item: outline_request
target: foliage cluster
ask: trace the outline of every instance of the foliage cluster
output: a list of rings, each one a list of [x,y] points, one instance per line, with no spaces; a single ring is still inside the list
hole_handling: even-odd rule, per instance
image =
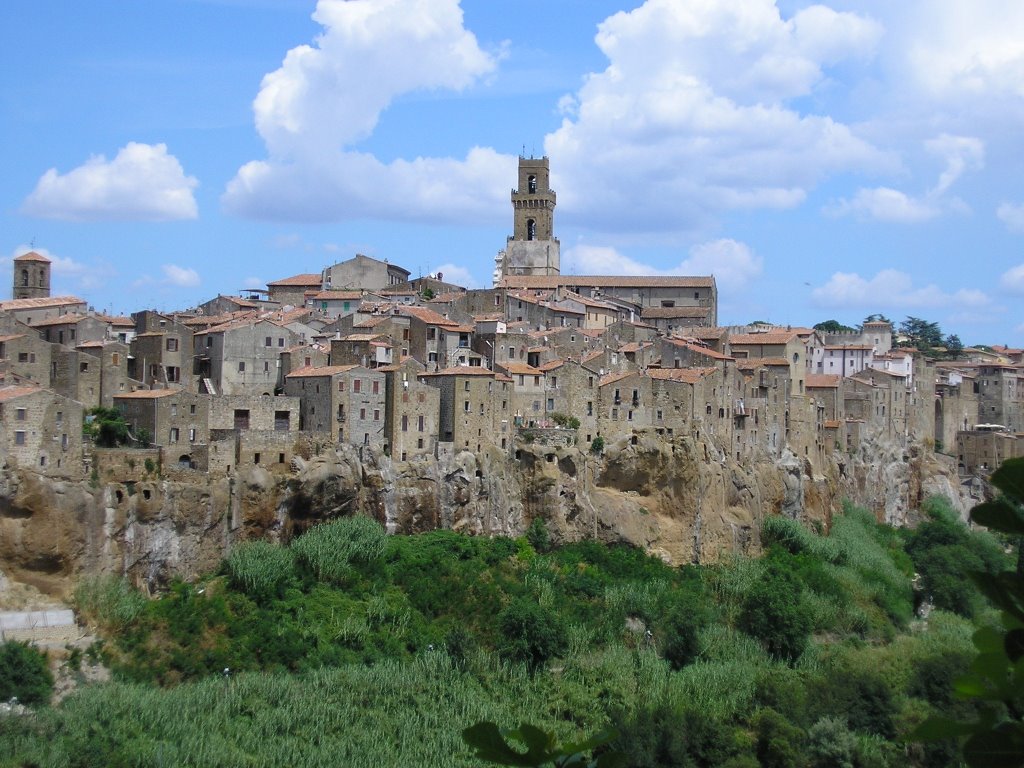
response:
[[[54,682],[45,653],[26,643],[9,641],[0,644],[0,701],[6,702],[16,698],[20,704],[32,706],[47,703],[52,691]]]
[[[906,747],[896,740],[930,715],[970,719],[979,707],[950,695],[950,683],[967,669],[972,653],[972,619],[987,621],[983,600],[972,594],[961,614],[938,608],[925,624],[914,620],[913,571],[941,583],[951,558],[925,556],[941,546],[960,546],[988,558],[991,539],[964,528],[930,530],[926,525],[959,526],[929,501],[928,522],[909,534],[878,524],[868,512],[848,507],[822,536],[789,519],[774,518],[763,525],[764,558],[738,558],[712,566],[675,568],[634,548],[585,541],[551,548],[538,533],[520,540],[473,538],[446,531],[387,538],[370,520],[343,520],[308,532],[285,547],[247,544],[234,550],[221,572],[198,585],[177,584],[111,633],[105,650],[120,682],[81,691],[34,720],[0,719],[0,740],[16,765],[158,764],[249,765],[478,765],[458,735],[474,722],[533,723],[555,742],[573,745],[609,726],[619,734],[608,745],[593,745],[593,761],[614,748],[634,766],[872,766],[952,766],[960,760],[955,740]]]

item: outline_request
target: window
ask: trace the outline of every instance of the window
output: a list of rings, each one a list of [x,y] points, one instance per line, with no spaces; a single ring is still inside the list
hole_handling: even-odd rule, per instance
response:
[[[373,380],[372,383],[372,394],[379,394],[379,381],[377,380]]]
[[[261,453],[257,452],[255,453],[254,454],[254,463],[255,465],[259,465],[261,461]]]
[[[408,431],[408,416],[403,414],[401,422],[401,429],[404,433]]]
[[[16,421],[25,421],[27,418],[27,410],[24,408],[18,408],[16,411]]]
[[[166,350],[171,352],[178,351],[179,339],[172,337],[168,337],[166,340]]]
[[[527,219],[527,235],[526,239],[529,241],[532,241],[536,239],[536,221],[533,219]]]
[[[118,353],[113,353],[111,359],[112,366],[113,365],[119,365],[119,360],[120,358]]]
[[[343,380],[339,380],[338,383],[338,391],[340,392],[344,392],[345,390],[345,381]]]
[[[587,405],[587,416],[593,416],[593,402],[588,400]]]
[[[516,355],[516,352],[515,347],[511,346],[509,348],[509,358],[510,360],[515,359]]]
[[[193,442],[194,443],[196,439],[196,429],[194,428],[190,428],[189,431],[189,442]]]
[[[268,336],[269,337],[265,337],[265,346],[268,347],[272,346],[272,337]]]
[[[379,409],[374,409],[373,413],[373,417],[374,421],[379,421],[380,419],[380,413]]]
[[[20,430],[15,432],[15,445],[21,446],[25,445],[25,440],[26,432]]]
[[[468,392],[469,390],[470,392],[470,383],[468,380],[464,382],[464,391]]]
[[[423,449],[424,445],[424,441],[422,437],[417,440],[417,448],[419,449]]]
[[[427,328],[426,338],[431,341],[436,339],[436,328],[432,326]],[[403,340],[408,340],[407,330],[403,336]]]
[[[83,373],[88,372],[89,368],[89,366],[88,362],[81,362],[80,365],[80,372]]]
[[[283,348],[285,343],[285,339],[283,337],[279,337],[278,340],[278,346],[279,348]]]
[[[353,393],[361,393],[361,379],[353,379]]]
[[[177,404],[173,402],[170,406],[170,414],[173,418],[177,416]]]
[[[468,413],[470,410],[470,401],[467,400],[463,402],[464,407],[464,411]]]
[[[264,361],[263,366],[264,373],[268,373],[269,371],[269,361]]]
[[[28,361],[28,353],[24,352],[22,352],[18,354],[18,361],[20,362],[27,363]]]
[[[360,418],[361,420],[365,420],[366,416],[366,409],[361,407],[360,412]]]
[[[190,408],[190,413],[191,415],[195,415],[196,411],[196,405],[191,403]]]
[[[239,361],[238,366],[238,372],[240,373],[244,373],[245,371],[245,362],[243,361]]]
[[[206,341],[206,346],[207,348],[211,348],[213,344],[213,340],[211,336],[207,336]]]
[[[56,414],[56,424],[60,425],[63,421],[63,414],[60,410]]]
[[[177,443],[179,439],[179,429],[175,427],[169,430],[169,443]]]

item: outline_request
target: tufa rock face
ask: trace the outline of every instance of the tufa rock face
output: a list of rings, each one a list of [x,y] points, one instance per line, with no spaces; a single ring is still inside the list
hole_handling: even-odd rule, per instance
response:
[[[82,574],[123,573],[138,584],[158,588],[174,577],[191,578],[215,569],[234,542],[256,538],[286,541],[318,523],[357,513],[374,517],[391,533],[416,533],[442,528],[478,535],[521,535],[534,518],[544,518],[556,542],[587,538],[634,543],[672,563],[709,562],[731,552],[757,552],[761,520],[776,513],[827,527],[846,499],[873,510],[879,519],[895,525],[913,524],[912,512],[930,493],[946,494],[965,515],[981,489],[962,488],[950,459],[917,448],[864,442],[856,455],[832,454],[818,468],[787,451],[780,459],[738,462],[722,447],[687,435],[672,439],[639,432],[607,446],[604,455],[594,456],[573,445],[521,444],[516,461],[497,450],[397,463],[377,452],[345,445],[296,463],[291,474],[272,473],[258,466],[224,479],[197,474],[193,482],[161,480],[98,486],[60,481],[8,467],[0,469],[0,571],[53,595],[66,594]]]

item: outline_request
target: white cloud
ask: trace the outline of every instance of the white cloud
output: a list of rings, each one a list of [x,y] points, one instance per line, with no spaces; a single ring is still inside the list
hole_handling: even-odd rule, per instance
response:
[[[911,197],[901,191],[885,187],[869,189],[862,188],[857,191],[853,199],[845,200],[827,208],[825,212],[837,215],[855,214],[863,218],[876,219],[882,221],[901,223],[914,223],[926,221],[937,217],[940,213],[940,209],[932,203]]]
[[[46,171],[22,206],[22,212],[30,216],[77,221],[102,220],[139,220],[160,221],[197,218],[199,211],[192,191],[199,183],[194,177],[187,176],[177,158],[169,154],[165,144],[152,145],[130,142],[110,162],[103,155],[93,156],[84,164],[62,175],[54,167]]]
[[[610,62],[604,72],[592,74],[574,98],[562,101],[565,118],[560,128],[545,139],[546,153],[556,159],[560,200],[587,224],[599,229],[685,230],[725,210],[749,208],[786,208],[800,204],[814,185],[835,171],[887,168],[892,161],[832,117],[802,113],[791,104],[826,82],[825,67],[851,57],[870,57],[882,31],[871,19],[814,5],[785,20],[772,0],[721,0],[717,2],[681,3],[670,0],[649,0],[636,10],[614,14],[600,25],[596,42]],[[629,216],[608,215],[616,210],[629,211]]]
[[[431,270],[432,274],[442,274],[444,282],[453,283],[469,288],[478,288],[482,286],[479,280],[466,268],[449,262],[441,265]]]
[[[312,45],[302,45],[289,51],[279,69],[265,76],[253,106],[257,128],[266,145],[270,158],[245,164],[228,185],[221,201],[229,212],[250,217],[319,221],[367,217],[465,221],[467,216],[494,215],[504,201],[502,193],[515,172],[515,158],[482,148],[470,149],[464,159],[419,157],[386,163],[350,148],[373,132],[383,111],[399,96],[418,91],[463,90],[494,70],[498,59],[479,48],[475,36],[464,27],[459,0],[319,0],[313,18],[325,28]]]
[[[164,283],[172,286],[186,288],[199,286],[201,281],[198,272],[192,268],[182,267],[172,264],[166,264],[161,267],[164,277]]]
[[[939,156],[945,164],[934,186],[920,197],[914,197],[902,191],[888,187],[860,188],[852,199],[845,199],[826,207],[824,212],[835,215],[852,214],[881,221],[900,223],[917,223],[933,219],[948,211],[966,211],[966,206],[959,198],[945,195],[956,181],[967,171],[979,170],[984,167],[984,143],[976,137],[956,136],[945,133],[924,142],[925,149],[931,154]]]
[[[562,274],[647,275],[714,275],[720,290],[740,291],[763,272],[763,259],[752,251],[746,244],[730,239],[720,239],[692,246],[689,257],[671,269],[661,270],[623,255],[614,248],[581,244],[568,249],[562,259]]]
[[[1024,295],[1024,262],[1004,272],[1000,278],[1000,284],[1002,288],[1012,293],[1020,295]]]
[[[817,306],[836,308],[886,308],[890,307],[902,309],[937,308],[984,308],[990,306],[990,298],[978,289],[959,289],[951,293],[945,292],[933,283],[916,288],[912,277],[904,272],[892,269],[884,269],[868,280],[856,273],[835,272],[828,282],[812,291],[812,299]]]
[[[996,209],[997,217],[1002,221],[1009,231],[1016,233],[1024,233],[1024,204],[1003,203]]]

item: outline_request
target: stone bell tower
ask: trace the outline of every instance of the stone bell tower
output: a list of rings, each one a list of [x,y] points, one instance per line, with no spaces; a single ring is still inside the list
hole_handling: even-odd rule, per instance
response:
[[[505,276],[519,275],[554,276],[560,275],[560,245],[553,233],[553,218],[557,195],[550,188],[549,158],[543,157],[538,159],[519,156],[518,187],[512,191],[511,198],[514,214],[513,235],[508,238],[506,248],[496,256],[495,283]]]
[[[13,279],[12,298],[16,299],[37,298],[50,298],[50,281],[51,263],[50,259],[34,251],[30,251],[13,259]]]

